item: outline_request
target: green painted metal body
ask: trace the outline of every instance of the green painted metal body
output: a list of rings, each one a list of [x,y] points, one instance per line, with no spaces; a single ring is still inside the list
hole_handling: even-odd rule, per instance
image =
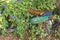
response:
[[[30,21],[32,24],[36,24],[41,23],[49,19],[49,16],[40,16],[32,18],[31,17]]]

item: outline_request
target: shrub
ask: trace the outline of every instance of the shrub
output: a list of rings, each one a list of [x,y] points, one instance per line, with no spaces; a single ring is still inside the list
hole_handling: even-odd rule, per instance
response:
[[[1,26],[3,30],[2,29],[2,33],[6,33],[6,31],[5,31],[8,24],[8,22],[5,18],[6,16],[7,18],[9,14],[9,16],[15,16],[13,17],[15,18],[11,19],[8,20],[12,22],[12,25],[17,25],[17,28],[15,32],[14,33],[18,35],[22,38],[23,36],[24,30],[26,30],[29,26],[30,22],[29,21],[30,16],[32,16],[30,13],[29,15],[27,11],[26,13],[27,9],[31,8],[36,9],[40,10],[38,9],[43,10],[48,9],[49,10],[53,10],[56,6],[55,7],[56,0],[47,0],[49,1],[45,0],[23,0],[19,1],[15,0],[1,0],[0,2],[0,6],[3,5],[5,6],[5,9],[3,13],[1,14],[0,19],[0,25],[3,25]],[[36,28],[34,28],[31,30],[34,31],[34,29],[36,33],[34,35],[42,33],[40,31],[40,29]],[[1,6],[0,9],[1,11]],[[33,27],[33,25],[31,26]],[[32,33],[34,33],[33,31]],[[1,29],[1,28],[0,27],[0,29]],[[41,31],[42,31],[43,30],[41,30]],[[31,35],[32,35],[32,34],[31,33]]]

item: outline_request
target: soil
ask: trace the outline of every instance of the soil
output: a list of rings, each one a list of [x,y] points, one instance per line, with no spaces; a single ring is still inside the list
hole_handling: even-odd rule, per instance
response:
[[[20,40],[19,37],[16,36],[12,34],[9,34],[5,35],[4,36],[2,35],[0,36],[0,40]]]
[[[25,35],[25,38],[21,39],[19,37],[12,34],[8,34],[4,36],[1,35],[0,38],[0,40],[28,40],[28,36],[27,39]],[[36,37],[36,40],[60,40],[60,38],[57,38],[50,36],[47,37],[42,39],[40,37]],[[31,38],[31,40],[32,40],[32,39]]]

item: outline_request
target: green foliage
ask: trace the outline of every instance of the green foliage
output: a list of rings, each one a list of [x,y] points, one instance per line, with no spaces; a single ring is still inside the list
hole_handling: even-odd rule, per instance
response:
[[[0,6],[3,5],[5,5],[5,9],[3,13],[0,17],[0,25],[2,25],[2,29],[3,29],[2,33],[3,35],[6,31],[6,29],[5,29],[8,24],[7,19],[6,21],[5,16],[12,15],[16,18],[12,19],[12,20],[8,19],[11,21],[13,20],[14,22],[13,24],[18,26],[17,27],[17,28],[15,32],[14,33],[18,35],[22,38],[23,36],[24,30],[26,30],[29,26],[30,22],[29,24],[29,17],[33,15],[29,14],[25,11],[27,11],[27,9],[31,8],[36,9],[40,10],[38,9],[43,10],[48,9],[49,10],[53,10],[56,6],[55,7],[56,0],[22,0],[18,2],[17,0],[1,0],[0,2]],[[38,27],[35,27],[32,25],[31,35],[33,39],[36,35],[40,34],[38,35],[43,36],[45,36],[43,34],[45,33],[42,31],[43,30]],[[0,9],[1,11],[1,6]],[[26,20],[26,18],[27,18],[27,19]],[[0,29],[1,29],[1,28],[0,27]],[[34,36],[34,37],[33,38],[33,36]]]

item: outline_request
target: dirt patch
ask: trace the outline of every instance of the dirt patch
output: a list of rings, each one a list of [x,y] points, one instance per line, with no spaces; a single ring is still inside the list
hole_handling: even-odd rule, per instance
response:
[[[0,40],[18,40],[20,39],[16,36],[12,34],[8,34],[4,36],[1,35],[0,38]]]
[[[29,40],[27,35],[24,35],[26,36],[22,39],[19,38],[19,37],[12,34],[8,34],[4,36],[1,35],[0,38],[0,40]],[[60,40],[60,38],[58,38],[50,36],[47,37],[42,39],[42,37],[41,39],[39,35],[37,38],[36,36],[36,40]],[[31,38],[31,40],[32,40],[32,39]]]

